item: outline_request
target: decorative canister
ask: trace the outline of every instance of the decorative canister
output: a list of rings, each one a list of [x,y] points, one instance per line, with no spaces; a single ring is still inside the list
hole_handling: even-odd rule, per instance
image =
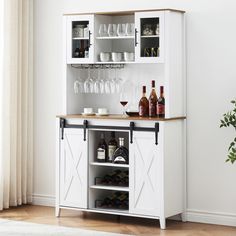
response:
[[[85,26],[83,25],[75,25],[75,27],[73,29],[73,37],[82,38],[84,37],[84,30]]]

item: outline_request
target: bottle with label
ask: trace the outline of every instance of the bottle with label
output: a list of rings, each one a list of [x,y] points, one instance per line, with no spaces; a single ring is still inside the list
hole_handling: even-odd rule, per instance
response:
[[[114,153],[113,157],[114,159],[114,163],[121,164],[128,164],[129,162],[129,154],[128,150],[124,145],[124,138],[121,138],[120,136],[119,141],[119,146]]]
[[[84,54],[84,58],[89,58],[89,49],[88,45],[85,49]]]
[[[97,150],[97,161],[100,162],[106,162],[107,160],[107,158],[108,154],[107,156],[108,150],[107,145],[105,141],[105,136],[104,132],[101,133],[101,137]]]
[[[152,117],[156,117],[157,111],[156,113],[157,103],[157,96],[155,88],[155,80],[152,80],[152,88],[149,98],[149,116]]]
[[[143,95],[139,102],[139,116],[144,117],[149,115],[149,103],[147,98],[146,97],[146,86],[143,86]]]
[[[164,90],[164,86],[160,86],[160,97],[158,98],[157,109],[157,116],[161,118],[164,118],[165,116],[165,103]]]
[[[117,146],[117,142],[115,138],[115,133],[113,130],[111,133],[111,138],[108,144],[108,162],[113,162],[113,155],[115,151],[116,150],[118,145]]]

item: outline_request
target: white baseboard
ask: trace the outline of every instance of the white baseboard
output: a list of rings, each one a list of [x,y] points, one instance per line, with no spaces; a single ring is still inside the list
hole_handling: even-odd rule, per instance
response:
[[[46,206],[54,207],[55,205],[55,196],[49,195],[33,194],[33,205],[37,205]]]
[[[236,214],[223,213],[213,212],[200,211],[198,210],[188,209],[186,213],[186,219],[188,222],[192,222],[203,223],[221,225],[232,226],[236,226]],[[33,194],[33,205],[37,205],[54,207],[55,205],[55,197],[50,195]],[[177,216],[173,218],[171,216],[171,218],[175,220],[179,220],[181,219]]]
[[[225,213],[213,212],[208,212],[196,210],[188,209],[186,215],[187,221],[192,222],[204,223],[211,224],[221,225],[232,226],[236,226],[236,214]]]

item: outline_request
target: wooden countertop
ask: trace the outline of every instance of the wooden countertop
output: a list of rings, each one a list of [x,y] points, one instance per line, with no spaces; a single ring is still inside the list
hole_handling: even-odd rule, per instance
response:
[[[69,115],[58,115],[57,118],[72,119],[100,119],[104,120],[108,119],[115,120],[128,120],[151,121],[166,121],[186,119],[186,117],[185,116],[181,117],[167,118],[149,117],[141,117],[131,116],[113,115],[103,116],[91,115],[73,114]]]

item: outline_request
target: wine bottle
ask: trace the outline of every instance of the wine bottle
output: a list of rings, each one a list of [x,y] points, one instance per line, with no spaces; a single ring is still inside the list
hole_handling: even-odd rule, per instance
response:
[[[105,136],[104,132],[101,133],[101,137],[97,150],[97,161],[100,162],[106,162],[107,160],[107,156],[108,156],[107,154],[108,150],[107,145],[105,141]]]
[[[84,42],[82,39],[81,44],[79,50],[79,58],[84,58],[85,49],[84,48]]]
[[[129,162],[129,155],[128,150],[125,146],[124,148],[124,138],[119,138],[119,149],[118,147],[114,153],[114,163],[121,164],[128,164]]]
[[[165,103],[164,90],[164,86],[160,86],[160,97],[158,98],[157,109],[157,116],[161,118],[164,118],[165,116]]]
[[[144,117],[149,115],[149,103],[147,98],[146,97],[146,86],[143,86],[143,93],[142,97],[139,102],[139,116]]]
[[[108,144],[108,162],[113,162],[113,155],[115,151],[116,150],[118,145],[117,146],[117,142],[115,138],[115,133],[113,130],[111,133],[111,138]]]
[[[156,111],[157,103],[157,95],[155,89],[155,80],[152,80],[152,88],[149,98],[149,116],[151,117],[155,117],[157,113]]]

